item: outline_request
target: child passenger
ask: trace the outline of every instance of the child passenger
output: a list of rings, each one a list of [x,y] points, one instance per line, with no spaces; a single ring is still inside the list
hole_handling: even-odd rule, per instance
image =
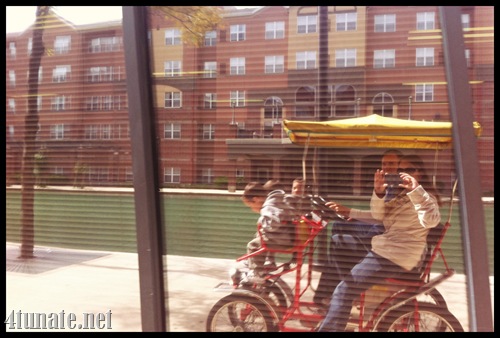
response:
[[[278,249],[287,249],[294,246],[295,238],[295,225],[293,221],[298,215],[294,208],[287,202],[286,194],[282,186],[278,180],[271,180],[263,185],[257,182],[251,182],[246,186],[242,197],[244,204],[248,206],[251,210],[260,214],[258,222],[261,226],[262,238],[266,243],[269,248]],[[267,253],[271,255],[260,254],[249,259],[249,268],[253,269],[256,276],[261,276],[264,272],[266,260],[266,255],[269,261],[267,264],[274,265],[274,253]],[[253,253],[261,247],[261,237],[258,233],[255,238],[247,244],[247,253]]]

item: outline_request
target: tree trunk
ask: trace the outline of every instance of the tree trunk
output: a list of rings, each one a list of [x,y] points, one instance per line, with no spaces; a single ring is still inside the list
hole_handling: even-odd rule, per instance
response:
[[[49,11],[50,6],[37,6],[36,18],[33,30],[32,47],[32,52],[29,61],[28,94],[28,109],[25,121],[23,152],[21,176],[21,210],[22,214],[21,221],[21,241],[20,258],[34,258],[34,196],[35,176],[34,172],[35,166],[35,154],[37,150],[36,140],[36,136],[38,128],[38,91],[39,69],[42,57],[44,53],[43,34],[45,24]]]

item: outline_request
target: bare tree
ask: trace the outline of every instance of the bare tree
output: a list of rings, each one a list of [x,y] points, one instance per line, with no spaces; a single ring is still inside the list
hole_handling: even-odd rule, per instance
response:
[[[25,123],[21,179],[22,188],[21,191],[21,208],[22,212],[21,223],[21,241],[20,258],[34,258],[34,207],[35,165],[35,155],[37,151],[36,138],[38,127],[38,83],[40,63],[44,53],[43,34],[47,18],[50,10],[50,6],[37,6],[35,23],[33,28],[32,51],[29,61],[28,94],[28,110],[25,119]]]

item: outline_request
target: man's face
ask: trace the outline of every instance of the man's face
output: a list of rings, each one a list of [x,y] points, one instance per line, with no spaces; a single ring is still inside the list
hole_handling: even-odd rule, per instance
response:
[[[393,174],[397,173],[398,163],[399,165],[399,159],[397,155],[393,154],[387,154],[383,156],[381,166],[382,166],[382,170],[387,173]]]

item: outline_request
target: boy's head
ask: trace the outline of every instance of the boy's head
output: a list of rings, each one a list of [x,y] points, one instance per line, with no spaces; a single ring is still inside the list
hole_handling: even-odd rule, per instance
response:
[[[255,182],[251,182],[246,185],[243,193],[242,198],[244,204],[250,208],[253,212],[259,213],[267,197],[268,191],[261,183]]]
[[[305,191],[304,192],[305,187],[304,180],[301,178],[295,178],[292,184],[292,194],[295,195],[303,195]]]

